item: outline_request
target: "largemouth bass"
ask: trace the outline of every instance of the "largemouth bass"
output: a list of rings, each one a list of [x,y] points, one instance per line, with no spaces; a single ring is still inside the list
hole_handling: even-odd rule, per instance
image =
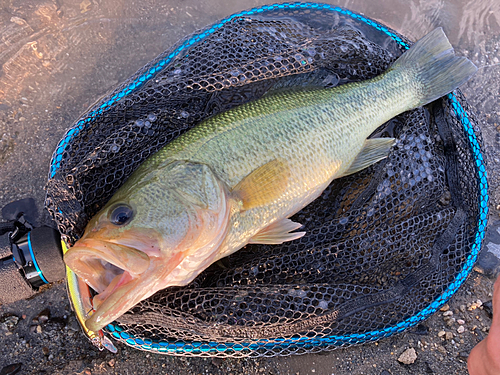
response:
[[[276,244],[299,239],[305,232],[293,232],[302,225],[287,219],[318,197],[333,179],[352,174],[386,157],[394,143],[392,138],[366,139],[376,128],[400,113],[426,104],[452,91],[468,79],[478,69],[465,57],[457,57],[442,30],[436,28],[405,53],[383,74],[370,80],[328,89],[293,91],[271,94],[208,119],[174,140],[140,166],[99,213],[89,223],[83,236],[64,256],[66,264],[98,293],[93,300],[94,313],[86,320],[86,327],[96,332],[140,302],[165,287],[186,285],[211,264],[250,243]]]

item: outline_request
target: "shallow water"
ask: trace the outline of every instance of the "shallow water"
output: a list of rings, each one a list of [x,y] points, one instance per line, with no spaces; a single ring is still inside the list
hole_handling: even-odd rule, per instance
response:
[[[241,10],[268,3],[268,1],[188,0],[182,2],[159,0],[150,0],[145,2],[72,0],[47,1],[20,0],[11,2],[0,10],[0,138],[0,208],[12,201],[27,197],[34,197],[41,213],[50,158],[55,147],[66,129],[96,100],[179,39],[201,27]],[[467,55],[479,68],[479,72],[461,88],[483,122],[481,125],[489,167],[492,219],[498,219],[498,211],[494,209],[500,204],[500,180],[497,172],[500,164],[500,3],[496,0],[435,0],[409,1],[405,0],[365,1],[346,0],[332,3],[362,13],[383,23],[414,40],[418,39],[436,27],[442,26],[459,55]],[[47,214],[40,221],[48,222]]]

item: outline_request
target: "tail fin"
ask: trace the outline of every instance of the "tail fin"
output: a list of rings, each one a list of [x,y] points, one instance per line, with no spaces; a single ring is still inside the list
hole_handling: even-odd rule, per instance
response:
[[[418,41],[407,51],[391,66],[391,70],[395,69],[402,70],[415,75],[415,79],[420,83],[420,89],[418,106],[424,105],[437,99],[454,90],[468,80],[478,69],[471,61],[464,57],[455,57],[453,48],[441,28],[437,28]]]

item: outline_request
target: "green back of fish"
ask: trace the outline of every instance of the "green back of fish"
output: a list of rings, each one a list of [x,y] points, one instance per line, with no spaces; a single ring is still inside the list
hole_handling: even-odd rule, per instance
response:
[[[395,78],[391,80],[380,77],[373,81],[357,84],[345,85],[337,88],[287,92],[266,96],[257,101],[236,108],[209,119],[177,139],[151,158],[142,168],[154,169],[171,160],[188,160],[209,165],[232,188],[256,168],[278,158],[285,159],[290,165],[291,170],[299,174],[301,178],[311,178],[327,165],[341,163],[340,174],[352,162],[363,146],[364,140],[375,128],[395,115],[411,107],[409,99],[400,98],[404,96],[411,97],[411,92]]]
[[[184,160],[207,165],[232,189],[254,170],[274,160],[281,160],[288,165],[290,176],[288,186],[290,190],[309,188],[354,171],[348,169],[365,146],[365,140],[377,127],[400,113],[426,103],[453,90],[476,71],[476,67],[467,59],[454,56],[453,50],[442,30],[436,29],[418,42],[407,52],[385,73],[373,79],[329,89],[323,89],[282,92],[272,95],[267,95],[256,101],[240,106],[208,119],[179,137],[146,161],[130,179],[133,184],[142,175],[150,173],[161,173],[161,166],[176,160]],[[366,166],[379,159],[358,162],[359,166]]]

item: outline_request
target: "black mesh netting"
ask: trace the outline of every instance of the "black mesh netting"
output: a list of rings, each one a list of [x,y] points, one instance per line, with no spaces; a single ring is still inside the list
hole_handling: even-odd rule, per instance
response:
[[[487,211],[486,183],[475,118],[460,92],[394,118],[375,133],[393,136],[398,142],[387,159],[357,174],[334,181],[322,196],[291,218],[305,225],[305,237],[280,246],[250,245],[210,267],[186,287],[168,288],[143,301],[107,329],[113,336],[139,348],[182,355],[271,355],[309,352],[381,338],[416,324],[441,306],[458,288],[472,267],[482,240]],[[312,86],[332,86],[380,75],[411,43],[403,36],[364,17],[339,8],[310,3],[274,5],[237,14],[184,38],[98,102],[69,130],[54,153],[47,190],[47,207],[70,243],[79,238],[90,218],[99,211],[123,182],[148,156],[205,118],[257,98],[270,91]]]

